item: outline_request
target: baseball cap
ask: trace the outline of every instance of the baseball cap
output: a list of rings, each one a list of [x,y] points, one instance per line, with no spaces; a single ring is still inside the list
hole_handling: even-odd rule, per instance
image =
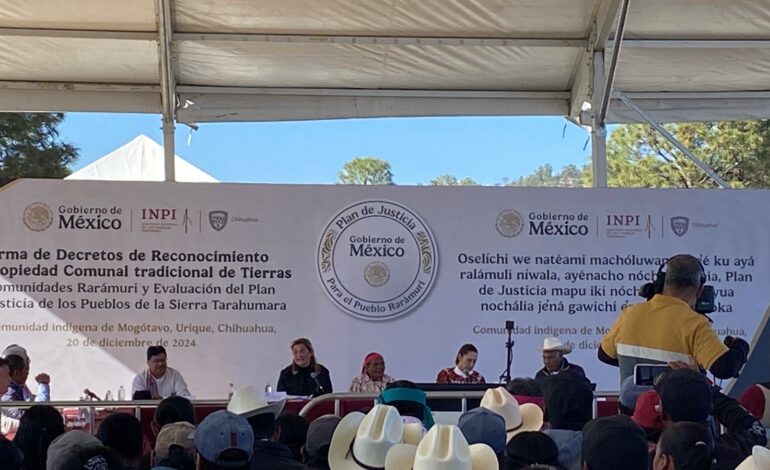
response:
[[[505,422],[502,416],[492,411],[482,407],[478,407],[462,414],[459,419],[458,426],[469,444],[488,444],[496,454],[500,456],[504,452],[507,438],[506,433]]]
[[[89,434],[79,430],[73,430],[60,435],[52,441],[47,451],[46,470],[57,470],[64,467],[68,460],[77,455],[83,450],[92,447],[99,447],[103,444],[97,438]]]
[[[663,429],[663,424],[660,412],[658,406],[660,403],[660,398],[655,390],[650,390],[641,394],[637,399],[632,418],[635,423],[647,431],[658,430]]]
[[[598,418],[588,422],[583,429],[583,437],[582,452],[584,462],[593,470],[616,470],[620,468],[627,470],[648,470],[648,446],[644,431],[628,417],[623,415],[617,415],[609,417]]]
[[[342,419],[334,415],[324,415],[312,421],[308,427],[307,436],[305,444],[305,450],[309,457],[316,457],[320,454],[323,447],[331,444],[332,437],[337,426]]]
[[[705,377],[698,372],[690,369],[675,369],[666,373],[656,388],[660,396],[663,409],[673,422],[687,421],[701,422],[707,420],[712,408],[712,394],[710,385]]]
[[[239,467],[248,463],[253,455],[254,439],[253,431],[246,418],[224,410],[219,410],[207,416],[198,426],[194,434],[194,442],[197,452],[207,461],[223,467]],[[233,449],[242,451],[242,458],[224,460],[220,457],[225,452]]]
[[[165,459],[169,457],[171,446],[178,446],[182,448],[185,454],[192,455],[194,451],[194,440],[195,426],[184,421],[164,425],[156,438],[155,453],[157,459]]]

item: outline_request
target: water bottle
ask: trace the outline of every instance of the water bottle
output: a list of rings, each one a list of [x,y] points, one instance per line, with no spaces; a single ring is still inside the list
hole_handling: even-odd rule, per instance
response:
[[[104,400],[107,401],[111,401],[113,400],[113,396],[111,390],[107,390],[106,394],[105,392],[105,396]]]
[[[268,383],[265,387],[265,394],[268,395],[272,393],[272,388],[270,384]]]
[[[124,386],[121,385],[118,390],[118,401],[125,401],[125,390]]]
[[[231,399],[234,392],[234,384],[232,383],[230,383],[228,389],[228,400]]]

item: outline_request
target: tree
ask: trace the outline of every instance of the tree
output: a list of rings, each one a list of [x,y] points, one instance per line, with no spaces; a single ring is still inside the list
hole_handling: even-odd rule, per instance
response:
[[[735,188],[757,188],[770,186],[770,121],[745,121],[667,124],[666,128],[697,157],[704,162],[722,178]],[[607,145],[608,185],[618,187],[649,187],[714,188],[718,185],[666,139],[648,125],[624,125],[613,131]],[[590,183],[591,174],[590,169],[584,173],[584,181]]]
[[[554,174],[552,165],[548,164],[540,165],[532,174],[517,179],[505,185],[510,186],[548,187],[583,187],[583,171],[574,165],[565,165],[558,174]]]
[[[389,162],[373,157],[357,157],[352,160],[345,163],[342,170],[338,174],[338,183],[345,184],[374,185],[393,184],[392,178],[393,176]]]
[[[62,178],[70,174],[69,166],[77,160],[79,151],[77,147],[60,140],[58,127],[64,119],[64,113],[6,113],[0,115],[0,179],[9,180],[20,178]]]
[[[461,180],[457,180],[457,179],[454,175],[446,174],[441,174],[435,178],[430,181],[430,185],[435,186],[475,186],[479,184],[476,181],[469,177],[466,177]]]

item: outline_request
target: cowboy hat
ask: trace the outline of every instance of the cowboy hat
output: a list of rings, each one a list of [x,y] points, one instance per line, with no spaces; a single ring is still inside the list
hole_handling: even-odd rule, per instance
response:
[[[492,449],[484,444],[476,444],[469,446],[462,433],[455,425],[436,425],[427,433],[418,446],[403,444],[392,447],[386,457],[385,470],[498,470],[498,460]]]
[[[568,344],[564,344],[560,338],[556,337],[546,337],[543,343],[542,352],[560,352],[564,354],[568,354],[573,350]]]
[[[489,388],[483,396],[480,406],[497,413],[502,416],[505,422],[508,441],[515,435],[524,431],[537,431],[542,428],[544,420],[543,410],[537,405],[530,403],[520,405],[514,397],[503,387]]]
[[[275,419],[279,416],[286,402],[286,398],[272,403],[268,403],[262,394],[260,394],[254,386],[249,386],[244,388],[236,390],[231,397],[227,407],[227,411],[248,418],[261,414],[271,413]]]
[[[754,446],[752,449],[752,455],[748,457],[736,467],[736,470],[765,470],[770,469],[770,450],[760,446]]]
[[[400,415],[394,407],[386,405],[376,405],[365,415],[359,412],[354,412],[347,415],[340,421],[333,435],[329,449],[328,460],[330,467],[336,470],[356,470],[373,467],[384,468],[387,453],[392,447],[403,442],[404,428]]]

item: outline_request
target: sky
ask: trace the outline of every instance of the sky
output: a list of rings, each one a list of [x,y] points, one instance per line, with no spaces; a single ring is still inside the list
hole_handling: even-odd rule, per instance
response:
[[[458,178],[471,177],[480,184],[489,185],[502,183],[504,178],[514,179],[531,173],[540,165],[550,163],[556,172],[566,164],[584,165],[590,158],[589,134],[584,130],[558,117],[454,117],[450,118],[388,118],[256,123],[227,123],[203,124],[195,131],[184,125],[176,125],[176,154],[223,182],[334,184],[344,163],[356,157],[377,157],[390,162],[395,184],[403,185],[426,184],[440,174],[451,174]],[[76,171],[143,133],[162,144],[160,115],[81,113],[68,113],[60,128],[61,138],[80,148],[80,157],[72,169]]]

